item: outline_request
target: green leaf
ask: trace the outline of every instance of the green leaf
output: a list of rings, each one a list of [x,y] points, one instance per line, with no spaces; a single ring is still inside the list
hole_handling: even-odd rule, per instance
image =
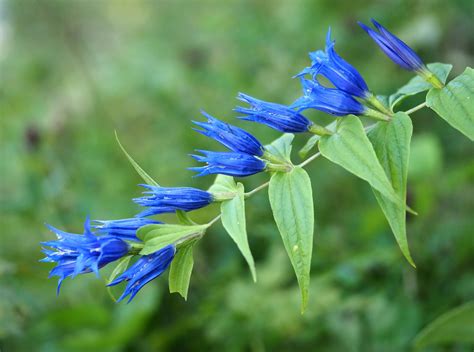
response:
[[[153,224],[149,225],[146,225],[140,228],[137,232],[137,237],[144,242],[144,247],[139,254],[144,255],[150,254],[170,244],[185,241],[189,238],[191,240],[202,235],[208,226],[207,224],[203,225],[187,225],[165,224]]]
[[[169,275],[169,287],[170,293],[178,292],[186,301],[192,271],[194,262],[193,259],[193,247],[197,241],[190,241],[190,242],[179,247],[175,256],[171,264]]]
[[[137,172],[147,184],[159,187],[159,185],[155,180],[154,182],[153,178],[148,175],[128,153],[122,145],[119,139],[116,130],[115,132],[115,136],[118,143],[121,149]]]
[[[343,167],[347,170],[359,177],[367,181],[370,185],[392,201],[396,203],[401,201],[397,196],[379,161],[371,143],[365,134],[363,126],[358,117],[351,115],[341,119],[336,133],[330,136],[323,136],[319,143],[319,149],[322,155],[331,161]]]
[[[272,142],[271,144],[265,146],[266,154],[270,157],[269,160],[283,162],[287,163],[291,163],[291,158],[292,142],[294,138],[294,134],[286,133],[280,137]]]
[[[452,126],[467,136],[469,139],[474,140],[474,70],[469,67],[462,74],[451,81],[443,89],[431,89],[428,94],[426,102],[428,107],[432,109]]]
[[[312,191],[310,179],[305,170],[299,167],[295,167],[289,173],[284,173],[278,172],[272,175],[269,186],[269,198],[274,218],[282,238],[286,250],[289,256],[297,277],[300,288],[302,298],[301,311],[304,312],[308,301],[311,259],[313,245],[314,215]]]
[[[403,100],[408,97],[428,90],[433,87],[430,83],[426,81],[420,76],[416,76],[410,80],[407,84],[403,86],[395,93],[389,97],[389,103],[391,110],[399,103]],[[452,68],[452,64],[435,63],[431,63],[427,65],[427,66],[430,71],[433,72],[442,83],[445,83],[448,76]]]
[[[249,245],[246,228],[245,208],[244,191],[244,187],[240,182],[235,186],[234,190],[237,194],[232,199],[221,202],[221,217],[222,223],[227,232],[237,245],[248,264],[254,281],[256,281],[256,273],[254,261]]]
[[[129,255],[120,259],[112,272],[109,277],[106,283],[107,285],[111,283],[115,278],[126,270],[128,266],[131,259],[132,259],[133,255]],[[117,301],[117,300],[113,294],[110,286],[107,286],[107,290],[111,298],[115,301]]]
[[[436,319],[422,330],[416,337],[414,342],[415,348],[419,349],[431,345],[436,345],[454,343],[474,343],[474,302],[470,302],[451,310]]]
[[[398,244],[403,254],[411,265],[416,267],[410,254],[406,234],[406,206],[405,208],[407,183],[408,165],[410,150],[410,143],[413,129],[410,117],[402,111],[395,114],[390,122],[379,122],[368,134],[369,139],[372,143],[377,156],[398,197],[404,202],[402,203],[394,203],[378,191],[373,189],[375,196],[385,215],[394,234]]]
[[[311,151],[315,146],[320,139],[320,135],[312,135],[298,153],[301,158],[305,158],[309,151]],[[334,120],[333,122],[325,126],[325,128],[333,132],[336,132],[337,120]]]
[[[236,184],[233,177],[219,174],[216,178],[213,184],[208,190],[212,195],[215,201],[222,201],[226,200],[231,199],[235,196],[237,191]]]

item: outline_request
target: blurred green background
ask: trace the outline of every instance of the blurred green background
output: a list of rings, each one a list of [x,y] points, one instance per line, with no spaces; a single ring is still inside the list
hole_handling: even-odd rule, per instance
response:
[[[414,129],[409,185],[409,204],[421,214],[408,219],[409,241],[418,270],[412,269],[402,256],[368,185],[321,158],[308,167],[313,183],[317,229],[313,262],[310,304],[306,313],[300,316],[298,286],[271,215],[265,191],[247,201],[247,221],[251,247],[256,259],[259,281],[254,285],[244,261],[221,225],[214,226],[197,247],[188,302],[167,292],[166,274],[145,287],[131,304],[115,304],[107,294],[102,281],[89,274],[64,282],[60,297],[55,297],[56,279],[46,279],[51,266],[37,261],[42,258],[39,242],[54,238],[44,226],[44,222],[80,234],[86,214],[95,219],[112,219],[132,216],[139,210],[130,200],[139,195],[140,180],[115,143],[114,129],[129,152],[161,185],[209,187],[212,177],[194,179],[186,167],[197,165],[187,155],[197,148],[223,149],[191,130],[190,120],[199,118],[199,108],[249,130],[267,144],[279,134],[256,124],[236,121],[232,112],[239,90],[269,101],[291,103],[300,93],[299,82],[290,78],[308,64],[307,52],[323,47],[328,26],[332,27],[338,52],[361,71],[373,91],[389,95],[412,76],[390,62],[355,22],[376,18],[413,46],[426,62],[440,61],[454,64],[450,79],[474,61],[473,1],[384,0],[375,2],[357,1],[170,1],[4,1],[0,2],[0,351],[290,351],[410,351],[415,335],[436,317],[474,297],[474,181],[473,146],[468,140],[427,109],[413,115]],[[472,345],[454,344],[430,347],[428,351],[472,351]],[[265,181],[262,174],[243,180],[248,190]],[[332,117],[312,112],[313,120],[328,124]],[[408,108],[422,101],[420,96],[407,100],[401,108]],[[193,217],[205,222],[215,213],[199,212]],[[306,137],[298,136],[299,146]]]

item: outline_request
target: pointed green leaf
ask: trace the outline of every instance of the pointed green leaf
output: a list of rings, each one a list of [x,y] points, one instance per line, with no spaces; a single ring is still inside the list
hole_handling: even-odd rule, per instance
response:
[[[314,215],[312,191],[310,179],[305,170],[299,167],[295,167],[292,171],[285,173],[278,172],[272,175],[269,186],[269,198],[274,218],[282,238],[286,250],[295,271],[300,288],[302,298],[301,311],[304,312],[308,301],[311,259],[313,245]]]
[[[377,156],[398,197],[404,202],[402,203],[393,203],[377,190],[373,189],[375,196],[385,215],[395,236],[398,244],[402,252],[410,264],[415,267],[415,265],[409,251],[406,233],[406,209],[404,205],[406,201],[407,178],[408,170],[408,163],[410,151],[410,144],[412,133],[412,125],[410,117],[404,113],[400,112],[395,114],[390,122],[380,122],[367,134],[373,145]]]
[[[366,135],[363,126],[358,117],[351,115],[342,119],[338,126],[336,133],[330,136],[323,136],[319,143],[319,149],[322,155],[331,161],[343,167],[347,170],[359,177],[365,180],[373,187],[393,202],[402,202],[398,198],[382,167],[379,162],[372,145]]]
[[[178,292],[186,301],[192,271],[194,262],[193,259],[193,248],[196,242],[195,240],[190,242],[179,247],[170,267],[169,278],[169,287],[170,293]]]
[[[420,332],[415,339],[414,345],[417,349],[432,345],[436,345],[458,343],[463,343],[474,344],[474,302],[471,301],[461,306],[451,310],[437,318]]]
[[[207,224],[203,225],[187,225],[165,224],[152,224],[150,225],[146,225],[140,228],[137,232],[137,237],[144,242],[144,247],[139,254],[144,255],[150,254],[170,244],[177,243],[181,243],[187,240],[192,240],[202,235],[208,226]]]
[[[128,159],[129,161],[137,172],[147,184],[155,186],[160,186],[157,182],[153,180],[153,178],[148,175],[128,153],[122,145],[119,139],[116,130],[115,132],[115,136],[118,143],[121,149]]]
[[[312,135],[314,136],[311,136],[303,147],[298,153],[301,158],[305,158],[309,151],[311,151],[315,146],[320,139],[321,136],[317,135]],[[333,132],[336,132],[337,120],[334,120],[333,122],[325,126],[325,128]]]
[[[399,103],[403,100],[408,97],[422,92],[427,91],[433,87],[430,83],[426,81],[420,76],[416,76],[410,80],[407,84],[403,86],[395,93],[389,97],[389,104],[392,109]],[[427,66],[430,71],[433,72],[442,83],[445,83],[448,76],[452,68],[452,64],[435,63],[431,63],[427,65]]]
[[[426,103],[432,109],[441,117],[449,123],[453,127],[457,129],[469,138],[474,141],[474,69],[467,67],[463,74],[450,81],[443,89],[432,89],[428,92]]]
[[[290,133],[286,133],[282,135],[282,136],[275,140],[270,144],[265,146],[266,154],[271,158],[268,160],[272,160],[284,162],[291,163],[291,158],[292,142],[294,138],[294,135]]]
[[[237,192],[234,198],[221,202],[221,217],[222,223],[227,232],[237,245],[248,264],[254,281],[256,281],[256,271],[253,257],[251,253],[248,241],[246,226],[245,210],[244,189],[243,184],[239,183],[235,186],[234,192]]]

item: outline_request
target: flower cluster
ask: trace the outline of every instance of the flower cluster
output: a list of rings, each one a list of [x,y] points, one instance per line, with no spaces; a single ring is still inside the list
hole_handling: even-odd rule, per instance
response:
[[[165,213],[186,212],[202,208],[222,200],[219,196],[210,192],[190,187],[164,187],[146,184],[142,197],[132,200],[144,209],[134,217],[115,220],[94,220],[92,227],[88,218],[85,223],[83,235],[68,233],[47,225],[57,236],[57,240],[42,242],[46,257],[41,261],[57,263],[49,275],[59,277],[58,294],[64,278],[92,272],[99,276],[99,269],[128,255],[140,257],[108,285],[114,286],[126,281],[125,289],[119,301],[129,296],[128,301],[132,300],[142,287],[163,273],[170,265],[178,249],[175,243],[165,246],[153,253],[141,256],[139,253],[144,244],[137,236],[137,231],[144,226],[158,226],[163,223],[148,217]],[[246,107],[239,106],[234,109],[242,120],[257,122],[284,133],[311,133],[321,135],[334,133],[309,120],[303,113],[306,109],[315,109],[334,116],[340,117],[352,114],[387,120],[394,114],[376,98],[357,69],[338,55],[329,29],[326,39],[325,50],[318,50],[310,53],[311,64],[297,75],[301,81],[303,95],[291,104],[287,105],[260,100],[243,93],[238,93],[238,98]],[[201,176],[215,174],[244,177],[261,172],[278,170],[278,158],[273,156],[254,136],[242,129],[222,121],[202,111],[206,122],[192,121],[197,126],[194,130],[222,144],[228,151],[197,150],[200,154],[190,155],[204,166],[189,168]],[[403,68],[417,73],[435,86],[443,85],[427,68],[412,49],[376,21],[372,20],[376,30],[359,23],[390,59]],[[328,88],[319,80],[321,75],[334,86]]]

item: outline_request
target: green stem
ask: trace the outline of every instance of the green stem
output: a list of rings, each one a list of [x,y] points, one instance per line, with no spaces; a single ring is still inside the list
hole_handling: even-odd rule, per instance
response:
[[[444,87],[445,86],[436,75],[427,68],[425,68],[422,70],[417,72],[423,79],[429,83],[435,88],[440,89]]]
[[[404,112],[409,115],[427,106],[427,103],[425,102],[422,103],[406,111]]]
[[[368,107],[364,113],[364,116],[372,118],[380,121],[384,121],[386,122],[390,121],[391,117],[385,114],[373,109],[369,108]]]
[[[333,133],[333,132],[326,128],[317,124],[313,123],[308,129],[309,132],[320,136],[328,135],[332,135]]]
[[[374,94],[370,93],[370,97],[369,95],[365,100],[370,103],[370,104],[381,112],[386,115],[391,116],[393,115],[393,112],[386,107]]]

